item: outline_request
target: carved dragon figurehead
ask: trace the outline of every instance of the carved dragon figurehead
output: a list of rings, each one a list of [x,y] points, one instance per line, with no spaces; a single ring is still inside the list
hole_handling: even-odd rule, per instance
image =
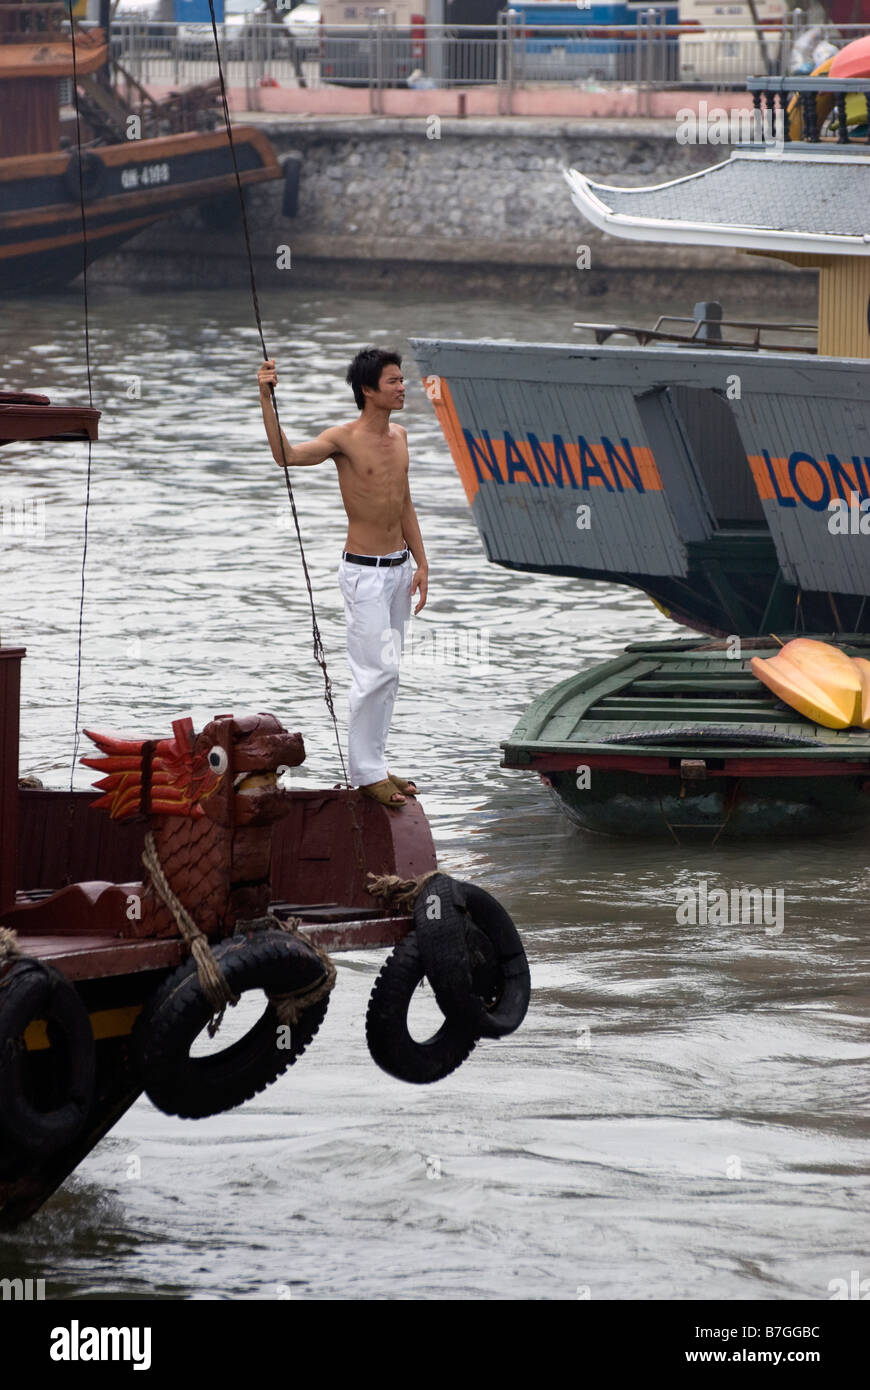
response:
[[[161,864],[170,886],[205,933],[224,936],[238,921],[262,916],[268,909],[272,824],[290,809],[290,795],[277,785],[280,770],[302,764],[305,755],[301,734],[288,732],[272,715],[263,713],[235,719],[232,715],[216,716],[196,735],[191,718],[173,720],[174,738],[159,740],[135,739],[85,730],[103,755],[81,758],[83,764],[104,774],[96,785],[103,793],[93,805],[107,810],[114,819],[147,814]],[[148,878],[145,885],[140,935],[176,935],[176,924]]]

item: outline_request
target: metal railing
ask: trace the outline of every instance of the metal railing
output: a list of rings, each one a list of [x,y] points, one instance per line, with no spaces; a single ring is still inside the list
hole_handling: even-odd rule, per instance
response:
[[[521,26],[516,12],[505,11],[495,26],[389,26],[384,11],[370,23],[350,26],[307,26],[266,22],[247,16],[243,23],[218,25],[222,59],[229,85],[252,89],[264,84],[316,89],[333,86],[364,87],[376,92],[391,87],[443,89],[491,85],[505,93],[504,110],[510,110],[510,91],[539,84],[602,87],[625,85],[648,91],[669,87],[717,89],[742,87],[749,75],[787,73],[792,46],[805,23],[800,11],[794,11],[782,25],[667,25],[663,9],[652,7],[639,13],[637,26]],[[111,52],[141,83],[187,85],[210,80],[217,72],[211,25],[151,23],[130,19],[114,23]],[[824,26],[820,31],[836,47],[868,32],[867,26]]]
[[[63,36],[65,18],[68,14],[68,7],[60,0],[35,0],[35,3],[10,4],[4,3],[0,11],[0,43],[28,43]]]
[[[752,92],[755,120],[753,142],[764,145],[786,143],[794,140],[814,144],[824,139],[835,139],[838,144],[870,143],[870,78],[836,79],[822,77],[790,76],[749,79],[746,87]],[[855,102],[850,111],[848,104],[850,96]]]

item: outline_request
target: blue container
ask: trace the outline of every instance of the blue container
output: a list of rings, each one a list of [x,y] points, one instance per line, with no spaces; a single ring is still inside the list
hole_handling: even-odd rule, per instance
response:
[[[642,4],[591,2],[587,4],[527,0],[513,6],[517,14],[516,24],[521,34],[516,45],[519,75],[530,80],[597,78],[607,80],[624,80],[632,77],[635,69],[635,35],[637,31],[638,11],[644,8]],[[677,70],[678,40],[672,36],[665,39],[666,60],[675,77]],[[678,5],[664,9],[665,24],[678,24]],[[555,32],[548,36],[546,30],[550,25],[580,31],[573,35]],[[619,32],[609,34],[600,32],[606,26],[619,26]]]
[[[190,23],[203,22],[211,24],[211,16],[208,0],[174,0],[174,10],[173,17],[176,23]],[[224,22],[224,0],[213,0],[216,23]]]

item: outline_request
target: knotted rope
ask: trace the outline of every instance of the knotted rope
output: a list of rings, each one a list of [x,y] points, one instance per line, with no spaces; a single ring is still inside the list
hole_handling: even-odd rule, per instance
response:
[[[280,1024],[294,1027],[304,1012],[318,1003],[332,991],[336,981],[336,967],[329,955],[300,930],[301,918],[289,917],[282,920],[270,913],[263,917],[237,924],[236,934],[265,929],[275,929],[298,937],[316,954],[324,968],[324,976],[312,983],[282,994],[266,994],[270,1004],[274,1007]]]
[[[432,878],[443,872],[440,868],[412,878],[403,879],[397,875],[376,875],[370,872],[366,875],[370,881],[367,885],[367,891],[374,896],[379,897],[410,913],[421,890]]]
[[[149,873],[152,884],[159,898],[171,913],[195,960],[199,984],[217,1019],[213,1029],[209,1024],[210,1037],[216,1032],[227,1004],[236,1005],[239,999],[232,991],[212,952],[207,936],[201,931],[181,900],[170,886],[161,863],[152,831],[146,833],[142,861]]]
[[[19,950],[17,935],[12,929],[0,928],[0,974],[8,967],[14,959],[21,957],[23,953]]]
[[[209,1036],[214,1037],[221,1023],[227,1004],[233,1006],[239,1002],[239,997],[233,993],[211,949],[210,943],[169,883],[162,866],[153,833],[149,830],[146,835],[142,860],[150,875],[152,884],[158,896],[171,913],[195,960],[198,980],[214,1016],[208,1027]],[[290,1026],[297,1024],[301,1015],[331,992],[337,979],[335,965],[327,954],[299,930],[300,918],[292,917],[282,921],[270,913],[263,917],[236,924],[236,934],[272,928],[297,936],[314,952],[324,966],[324,975],[317,981],[280,995],[266,993],[270,1004],[274,1007],[280,1024]]]

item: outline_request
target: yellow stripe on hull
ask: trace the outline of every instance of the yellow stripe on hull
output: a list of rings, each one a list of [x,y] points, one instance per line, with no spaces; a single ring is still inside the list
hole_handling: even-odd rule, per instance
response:
[[[93,1035],[96,1041],[129,1035],[136,1018],[141,1011],[143,1005],[133,1005],[115,1009],[97,1011],[90,1014],[90,1018]],[[50,1047],[45,1020],[37,1019],[30,1023],[24,1033],[25,1045],[28,1051],[46,1050]]]

